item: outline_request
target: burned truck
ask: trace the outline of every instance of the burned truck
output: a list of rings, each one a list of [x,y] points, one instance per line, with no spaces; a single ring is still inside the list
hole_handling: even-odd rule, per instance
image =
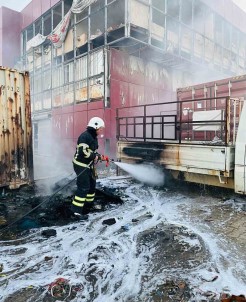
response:
[[[29,74],[26,72],[20,72],[16,70],[0,67],[0,150],[0,187],[8,187],[11,189],[19,188],[21,185],[29,183],[33,180],[33,160],[31,110],[30,99]]]
[[[130,163],[151,162],[162,166],[169,171],[176,178],[186,181],[233,189],[237,193],[246,195],[246,106],[245,102],[246,92],[246,74],[244,76],[226,79],[214,82],[204,83],[190,87],[177,89],[177,101],[163,103],[121,108],[117,109],[117,135],[118,143],[117,156],[120,161]]]

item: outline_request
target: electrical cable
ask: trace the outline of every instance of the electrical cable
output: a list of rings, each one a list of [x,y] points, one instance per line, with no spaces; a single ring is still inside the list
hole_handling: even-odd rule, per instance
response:
[[[43,204],[51,200],[55,195],[73,182],[74,180],[85,172],[87,168],[84,168],[84,170],[71,180],[65,185],[64,186],[60,188],[48,198],[46,199],[38,205],[28,212],[23,216],[20,218],[19,218],[6,226],[4,228],[0,229],[0,235],[2,234],[4,230],[5,230],[28,215],[34,211],[38,208]],[[92,160],[88,165],[88,169],[90,167],[93,162]]]

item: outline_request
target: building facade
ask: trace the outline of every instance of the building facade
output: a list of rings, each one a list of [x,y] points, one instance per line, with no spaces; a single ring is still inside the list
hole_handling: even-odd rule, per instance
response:
[[[105,119],[106,123],[105,137],[101,142],[101,152],[109,152],[114,156],[116,145],[116,109],[120,107],[176,100],[176,88],[220,78],[244,74],[246,69],[246,22],[245,13],[230,0],[219,1],[205,0],[87,0],[79,1],[65,0],[33,1],[18,15],[20,25],[16,40],[21,39],[19,56],[15,67],[29,71],[30,75],[34,141],[34,152],[41,155],[57,150],[54,146],[66,151],[66,157],[71,159],[77,137],[86,126],[89,118],[96,115]],[[8,35],[2,26],[0,33],[3,42]],[[47,151],[47,141],[51,142],[50,151]],[[2,16],[2,24],[8,22]],[[2,61],[6,60],[2,52]]]

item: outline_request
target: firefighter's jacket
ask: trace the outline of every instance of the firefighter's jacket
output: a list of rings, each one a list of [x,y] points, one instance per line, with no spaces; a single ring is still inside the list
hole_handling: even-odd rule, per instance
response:
[[[80,135],[77,141],[77,145],[76,150],[73,161],[73,163],[79,166],[86,167],[94,160],[97,154],[96,151],[98,148],[98,143],[97,134],[95,129],[91,127],[87,127],[87,130]]]

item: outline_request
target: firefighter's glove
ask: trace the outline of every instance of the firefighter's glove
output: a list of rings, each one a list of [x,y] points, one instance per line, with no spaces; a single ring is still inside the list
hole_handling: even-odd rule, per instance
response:
[[[110,166],[109,165],[109,161],[110,161],[108,156],[104,155],[101,155],[101,161],[106,161],[106,167]]]
[[[94,162],[97,163],[99,162],[97,161],[101,161],[101,154],[100,154],[96,152],[95,153],[95,157]]]

